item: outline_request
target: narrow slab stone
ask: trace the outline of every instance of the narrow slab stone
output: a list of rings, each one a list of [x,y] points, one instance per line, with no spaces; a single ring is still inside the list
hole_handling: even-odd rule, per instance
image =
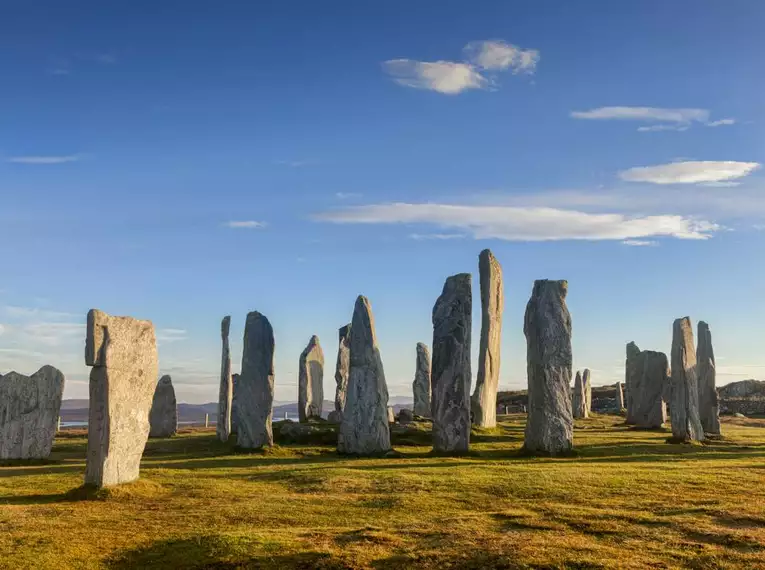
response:
[[[626,401],[626,417],[625,422],[628,424],[635,424],[635,414],[633,402],[633,398],[635,391],[633,386],[633,382],[638,375],[642,373],[642,368],[638,365],[637,360],[641,352],[638,346],[633,342],[629,342],[626,346],[625,379]]]
[[[698,383],[696,373],[696,360],[692,327],[689,317],[675,319],[673,326],[673,332],[671,364],[671,384],[672,388],[671,413],[671,420],[673,439],[680,441],[704,441],[704,434],[699,415],[699,406]]]
[[[527,340],[528,414],[525,436],[524,450],[532,453],[557,454],[568,452],[573,448],[573,423],[570,388],[572,372],[571,319],[565,300],[567,293],[567,281],[536,280],[534,284],[532,295],[527,305],[523,330]]]
[[[640,351],[634,358],[630,365],[633,367],[631,380],[632,390],[632,423],[638,427],[648,429],[654,429],[662,427],[667,421],[666,403],[664,397],[669,380],[669,369],[667,356],[663,353],[654,351]]]
[[[620,410],[625,409],[624,386],[622,382],[616,382],[616,401],[617,409]]]
[[[342,421],[342,414],[345,407],[348,377],[349,377],[350,359],[350,349],[349,344],[351,325],[350,323],[338,329],[338,352],[336,364],[335,379],[336,383],[335,402],[335,410],[336,414],[334,418],[338,423]]]
[[[469,449],[470,429],[471,337],[472,302],[472,275],[463,273],[448,277],[432,312],[433,333],[432,382],[431,412],[433,423],[433,449],[439,453],[466,453]]]
[[[299,363],[298,403],[299,421],[305,422],[312,418],[321,418],[323,403],[324,354],[319,342],[318,336],[313,335],[308,344],[300,356]]]
[[[395,423],[395,414],[394,409],[390,406],[387,407],[387,412],[388,422],[391,423]]]
[[[232,414],[233,386],[229,339],[231,316],[226,316],[222,320],[221,327],[222,350],[218,408],[216,423],[216,434],[219,440],[224,442],[228,440],[232,431]]]
[[[0,459],[43,459],[49,456],[53,445],[58,421],[65,382],[64,374],[54,367],[46,365],[29,377],[13,371],[0,377]]]
[[[359,296],[355,304],[349,340],[350,352],[350,363],[346,402],[338,435],[337,451],[344,454],[365,455],[383,454],[391,450],[390,427],[388,419],[388,390],[375,332],[374,319],[369,301],[364,296]]]
[[[580,419],[587,418],[589,414],[586,403],[586,399],[585,386],[580,371],[577,371],[576,373],[572,398],[572,414],[575,419]]]
[[[176,395],[170,375],[165,375],[159,380],[154,393],[153,400],[149,418],[150,424],[150,430],[149,437],[156,438],[164,438],[173,436],[177,433],[178,419]]]
[[[416,348],[416,370],[413,385],[413,413],[418,416],[425,417],[430,417],[431,413],[431,365],[429,349],[424,343],[417,343]]]
[[[582,379],[585,395],[585,404],[587,413],[587,417],[592,411],[592,392],[591,373],[590,369],[584,369],[582,375]]]
[[[501,266],[488,248],[479,254],[479,265],[481,308],[482,315],[478,367],[475,390],[472,396],[471,403],[474,424],[480,427],[489,428],[496,427],[496,406],[500,367],[502,316],[504,308],[503,279]]]
[[[231,428],[230,435],[237,435],[238,417],[237,389],[239,378],[239,374],[232,374],[232,393],[231,416]]]
[[[705,433],[716,435],[721,433],[719,417],[719,409],[718,394],[716,388],[716,369],[714,353],[710,329],[707,323],[700,320],[697,326],[698,333],[696,357],[697,361],[697,371],[699,398],[699,411],[701,424]]]
[[[101,487],[133,481],[138,478],[140,462],[150,429],[149,417],[158,371],[158,362],[154,327],[151,322],[127,317],[115,317],[94,309],[88,312],[85,356],[86,364],[91,365],[87,457],[86,462],[85,483]]]
[[[243,351],[241,372],[237,384],[237,443],[239,447],[247,449],[257,449],[273,446],[272,418],[274,393],[274,354],[275,344],[272,326],[267,318],[258,311],[248,313],[245,326]]]

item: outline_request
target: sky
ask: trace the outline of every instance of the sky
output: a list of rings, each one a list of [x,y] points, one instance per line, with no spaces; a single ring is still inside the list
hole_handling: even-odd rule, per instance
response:
[[[535,279],[568,279],[575,368],[590,367],[595,386],[623,380],[626,342],[669,353],[673,319],[684,316],[709,322],[717,356],[718,384],[765,376],[765,172],[765,74],[763,70],[765,3],[755,0],[536,1],[313,2],[308,0],[75,2],[35,1],[5,3],[0,20],[0,372],[32,373],[47,363],[66,373],[65,398],[87,398],[88,370],[84,363],[85,315],[90,308],[151,320],[156,327],[161,373],[172,374],[179,402],[199,403],[217,400],[220,365],[220,320],[230,314],[233,368],[239,371],[245,314],[256,309],[270,318],[275,334],[276,401],[296,401],[298,357],[314,333],[325,349],[325,399],[333,400],[337,329],[350,321],[357,294],[370,298],[390,394],[410,397],[418,341],[432,344],[431,310],[449,274],[473,273],[473,373],[475,377],[480,324],[478,253],[489,247],[503,266],[505,295],[500,390],[526,387],[523,314]]]

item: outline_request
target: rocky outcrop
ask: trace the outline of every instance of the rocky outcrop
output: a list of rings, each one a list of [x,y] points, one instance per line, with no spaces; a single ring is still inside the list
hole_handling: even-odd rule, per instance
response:
[[[432,314],[433,327],[432,387],[431,413],[433,424],[433,449],[439,453],[463,453],[468,452],[471,428],[470,415],[471,350],[472,289],[471,274],[459,274],[447,278],[441,294],[434,306]]]
[[[313,418],[321,418],[322,412],[323,400],[324,355],[317,336],[313,335],[308,344],[300,356],[299,363],[298,404],[299,422],[305,422]]]
[[[336,414],[334,417],[338,422],[342,421],[342,414],[345,407],[350,361],[350,350],[349,343],[351,323],[340,328],[338,332],[338,352],[336,364],[335,379],[336,383],[335,402],[335,406],[334,410]]]
[[[221,373],[220,377],[218,410],[216,424],[216,434],[219,440],[225,442],[230,436],[232,429],[232,411],[233,389],[229,340],[230,323],[231,317],[227,316],[222,319],[221,326],[222,350]]]
[[[350,365],[345,408],[338,435],[337,449],[340,454],[373,455],[386,453],[391,450],[388,411],[388,390],[375,332],[374,318],[369,301],[364,296],[359,296],[355,304],[349,340],[350,352]]]
[[[671,420],[673,439],[679,441],[704,441],[704,434],[699,415],[699,407],[698,386],[696,372],[696,360],[692,327],[689,317],[675,319],[673,326],[673,332],[671,360],[671,384],[672,388],[671,411]]]
[[[585,396],[585,403],[586,409],[588,416],[592,411],[592,392],[591,373],[590,369],[584,369],[582,376],[582,380],[584,388]]]
[[[0,378],[0,459],[43,459],[49,456],[53,445],[60,411],[65,381],[63,373],[54,367],[46,365],[29,377],[12,371]]]
[[[171,376],[165,374],[156,385],[149,417],[150,427],[149,437],[154,438],[164,438],[173,436],[177,433],[178,421],[178,414],[176,397],[174,388],[172,383]]]
[[[153,398],[158,370],[158,360],[154,327],[151,322],[127,317],[115,317],[94,309],[88,312],[85,354],[85,363],[93,367],[90,374],[88,438],[85,483],[99,487],[109,486],[132,481],[138,478],[140,462],[149,433],[149,414]]]
[[[587,401],[584,382],[581,374],[578,370],[576,373],[572,397],[572,414],[575,419],[581,419],[589,417],[589,411],[587,407]]]
[[[476,426],[488,428],[496,427],[496,413],[500,366],[502,317],[504,306],[502,268],[489,249],[481,251],[479,258],[479,268],[482,322],[478,359],[478,369],[475,389],[471,399],[473,422]]]
[[[634,359],[633,365],[634,369],[632,377],[632,423],[638,427],[648,429],[660,428],[667,422],[667,415],[665,399],[669,380],[669,370],[667,357],[664,353],[652,351],[641,351]]]
[[[272,418],[274,391],[274,352],[275,346],[272,326],[267,318],[258,311],[248,313],[245,326],[241,373],[236,386],[237,442],[239,447],[247,449],[256,449],[273,446]]]
[[[699,401],[699,412],[701,424],[705,433],[717,435],[721,433],[719,417],[719,407],[718,394],[716,388],[716,367],[711,335],[708,324],[703,321],[699,321],[698,325],[697,351],[696,352]]]
[[[626,412],[626,424],[635,424],[634,413],[635,415],[633,398],[635,393],[633,383],[641,372],[639,372],[639,366],[637,360],[641,352],[635,342],[629,342],[626,346],[625,380]]]
[[[527,340],[528,408],[528,416],[525,434],[524,450],[531,453],[558,454],[569,452],[573,447],[573,423],[570,387],[572,371],[571,318],[566,305],[567,281],[536,280],[534,284],[532,295],[527,305],[523,329]]]
[[[423,417],[430,417],[431,411],[431,365],[429,349],[424,343],[417,343],[416,348],[416,370],[413,385],[413,414]]]
[[[747,398],[752,397],[765,399],[765,381],[760,380],[749,379],[730,383],[718,389],[718,394],[721,399]]]

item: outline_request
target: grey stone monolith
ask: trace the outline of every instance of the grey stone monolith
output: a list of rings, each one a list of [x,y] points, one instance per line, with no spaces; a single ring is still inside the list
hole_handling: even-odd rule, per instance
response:
[[[617,411],[620,411],[625,408],[624,387],[623,382],[616,382],[616,403]]]
[[[65,381],[63,373],[54,367],[46,365],[30,376],[26,376],[13,371],[0,377],[0,459],[43,459],[49,456],[53,445],[60,411]]]
[[[635,424],[633,399],[635,395],[635,391],[633,384],[636,378],[643,371],[639,371],[640,367],[637,361],[641,351],[635,342],[629,342],[626,346],[625,379],[626,401],[626,417],[625,422],[628,424]]]
[[[248,313],[245,326],[241,370],[236,389],[237,405],[237,445],[245,449],[259,449],[263,447],[271,447],[273,443],[272,418],[274,393],[274,354],[275,344],[272,326],[267,318],[258,311]]]
[[[719,417],[719,404],[716,386],[716,370],[715,359],[710,329],[707,323],[703,321],[699,321],[697,326],[698,332],[696,357],[697,361],[697,372],[699,399],[699,411],[701,423],[705,433],[716,435],[721,433]]]
[[[139,477],[140,462],[150,430],[149,418],[158,372],[158,359],[154,326],[150,321],[111,316],[99,310],[94,309],[88,312],[85,354],[85,363],[93,367],[90,374],[88,440],[85,479],[86,484],[102,487],[133,481]]]
[[[395,421],[395,413],[393,407],[389,406],[387,408],[387,412],[388,422],[390,423],[394,423]]]
[[[526,307],[524,331],[527,341],[528,417],[525,432],[524,450],[529,453],[558,454],[569,452],[573,447],[573,423],[570,388],[572,372],[571,319],[566,303],[567,281],[537,280],[534,284],[532,295]]]
[[[654,351],[640,351],[631,362],[632,370],[631,375],[632,423],[639,428],[654,429],[662,427],[667,421],[666,405],[664,397],[669,380],[669,369],[667,356],[663,353]]]
[[[342,421],[342,414],[345,407],[350,361],[350,352],[349,343],[351,324],[349,323],[338,330],[338,353],[336,362],[335,379],[336,383],[334,416],[333,419],[338,423]]]
[[[430,417],[431,413],[431,367],[430,352],[426,344],[419,342],[416,346],[416,369],[413,384],[413,413],[418,416],[425,417]]]
[[[580,419],[587,418],[589,414],[587,407],[585,387],[582,377],[581,372],[576,371],[574,386],[572,396],[572,414],[575,419]]]
[[[237,435],[238,419],[237,389],[239,378],[239,374],[231,374],[232,382],[232,393],[231,416],[231,428],[230,435]]]
[[[687,442],[704,440],[704,434],[699,415],[699,406],[698,383],[696,373],[696,360],[692,327],[689,317],[675,319],[673,326],[671,361],[671,421],[673,440]]]
[[[376,336],[374,318],[369,300],[360,295],[356,300],[349,339],[350,353],[350,364],[345,407],[341,424],[338,433],[337,449],[339,453],[357,455],[371,455],[384,454],[391,450],[390,435],[390,427],[388,419],[388,390]]]
[[[229,339],[231,316],[226,316],[222,320],[221,327],[222,350],[218,408],[216,423],[216,434],[219,440],[223,442],[228,440],[232,431],[232,413],[233,387]]]
[[[321,418],[322,412],[323,400],[324,355],[317,336],[313,335],[301,355],[299,361],[298,404],[299,422],[305,422],[313,418]]]
[[[164,438],[173,436],[177,433],[178,423],[178,416],[176,396],[170,375],[164,375],[160,379],[156,386],[149,417],[150,427],[149,437],[154,438]]]
[[[470,274],[463,273],[451,276],[446,279],[442,292],[435,304],[432,313],[433,330],[431,380],[431,409],[433,441],[433,449],[438,453],[466,453],[469,449],[471,425],[470,416],[471,354],[472,279]]]
[[[590,369],[584,369],[582,376],[582,382],[584,387],[585,397],[585,404],[588,417],[592,410],[592,390],[591,373]]]
[[[501,266],[489,249],[484,249],[479,256],[479,267],[481,310],[481,331],[478,358],[478,368],[475,389],[471,399],[473,422],[476,426],[487,428],[496,427],[496,407],[500,368],[502,317],[504,306],[503,279]]]

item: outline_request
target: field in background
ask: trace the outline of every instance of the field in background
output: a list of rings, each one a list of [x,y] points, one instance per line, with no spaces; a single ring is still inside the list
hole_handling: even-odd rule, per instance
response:
[[[725,419],[725,440],[701,446],[666,445],[667,432],[637,431],[621,425],[622,417],[602,416],[576,422],[576,456],[564,458],[519,457],[525,417],[504,415],[499,429],[473,433],[471,455],[460,459],[430,456],[428,423],[394,436],[398,458],[354,459],[338,457],[330,444],[282,444],[262,454],[237,453],[232,445],[217,443],[213,429],[187,429],[173,439],[150,440],[145,451],[140,482],[98,492],[81,489],[86,441],[83,430],[60,433],[48,463],[0,462],[0,568],[325,568],[706,568],[765,568],[765,420]]]

